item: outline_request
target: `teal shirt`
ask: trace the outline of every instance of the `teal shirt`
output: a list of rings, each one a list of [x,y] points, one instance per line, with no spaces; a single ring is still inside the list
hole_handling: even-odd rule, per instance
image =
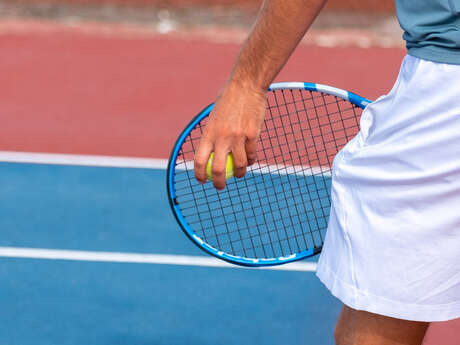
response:
[[[396,7],[398,19],[404,32],[403,37],[406,42],[408,54],[424,59],[442,63],[455,64],[460,64],[460,0],[396,0]]]

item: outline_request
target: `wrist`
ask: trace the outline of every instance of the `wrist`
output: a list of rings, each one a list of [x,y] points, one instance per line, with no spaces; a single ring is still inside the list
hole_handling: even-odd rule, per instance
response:
[[[244,90],[249,93],[255,93],[261,95],[265,95],[268,89],[269,85],[266,85],[260,82],[256,82],[256,81],[249,78],[239,78],[232,76],[226,84],[225,89],[234,90]]]

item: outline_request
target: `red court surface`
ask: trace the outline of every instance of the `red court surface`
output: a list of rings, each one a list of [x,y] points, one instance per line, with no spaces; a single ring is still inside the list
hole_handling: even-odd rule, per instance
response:
[[[237,44],[217,44],[199,40],[187,41],[158,36],[149,38],[125,39],[67,32],[41,33],[25,32],[21,34],[4,34],[0,36],[0,79],[2,87],[0,98],[0,145],[2,150],[9,150],[158,157],[167,157],[174,138],[191,117],[214,99],[227,76],[238,50]],[[396,76],[404,52],[398,48],[388,49],[324,48],[301,46],[277,80],[284,81],[306,81],[324,83],[351,90],[367,98],[373,99],[389,90]]]
[[[106,36],[56,30],[48,34],[25,30],[21,33],[0,33],[0,121],[0,150],[128,156],[166,158],[177,135],[194,114],[213,100],[227,76],[238,50],[238,44],[210,43],[203,39],[185,40],[164,36],[120,38],[116,35]],[[374,99],[389,90],[398,73],[399,65],[405,53],[401,48],[325,48],[300,46],[277,80],[281,81],[304,81],[324,83],[351,90],[367,98]],[[460,320],[436,325],[428,335],[426,345],[460,345]]]

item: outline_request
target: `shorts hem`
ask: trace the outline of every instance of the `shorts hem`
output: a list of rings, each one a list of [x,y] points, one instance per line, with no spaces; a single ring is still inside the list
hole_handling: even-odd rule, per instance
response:
[[[333,270],[323,264],[319,263],[316,274],[322,283],[329,289],[332,294],[346,305],[356,310],[361,310],[384,316],[413,321],[428,322],[437,322],[453,320],[460,317],[460,301],[445,304],[435,305],[426,305],[403,303],[372,294],[361,290],[341,280]]]

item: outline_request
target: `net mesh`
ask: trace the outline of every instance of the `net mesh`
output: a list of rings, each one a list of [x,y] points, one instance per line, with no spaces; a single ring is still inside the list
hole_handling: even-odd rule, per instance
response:
[[[267,112],[257,149],[257,162],[249,168],[245,178],[229,178],[225,191],[216,191],[211,182],[201,185],[194,179],[193,164],[194,154],[207,121],[207,117],[196,125],[184,142],[177,158],[174,179],[176,194],[175,200],[188,224],[201,239],[213,247],[228,254],[250,258],[273,258],[299,253],[313,248],[320,251],[327,226],[330,207],[331,166],[334,156],[359,130],[359,120],[362,110],[349,102],[331,95],[303,90],[275,90],[268,93]]]

